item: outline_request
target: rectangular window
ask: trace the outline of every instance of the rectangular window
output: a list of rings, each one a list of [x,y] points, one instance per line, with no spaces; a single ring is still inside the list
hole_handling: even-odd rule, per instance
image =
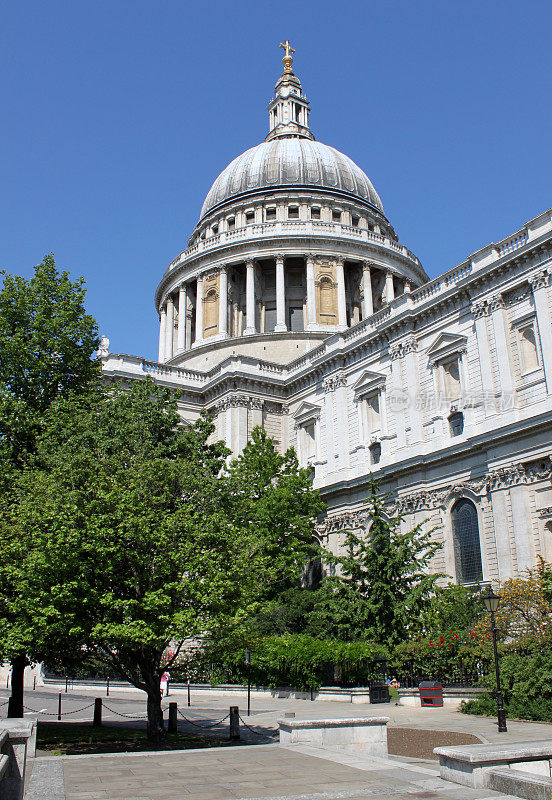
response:
[[[289,330],[293,332],[299,332],[304,330],[303,317],[303,307],[299,307],[289,306]]]
[[[214,224],[212,227],[212,233],[213,235],[217,235],[219,231],[219,227],[218,224]]]
[[[341,222],[342,216],[342,212],[339,210],[335,210],[335,208],[332,212],[332,218],[333,222]]]
[[[371,435],[375,432],[381,430],[380,398],[379,392],[376,392],[367,396],[365,402],[366,423],[367,427],[367,434]]]
[[[316,453],[315,422],[312,421],[302,426],[302,432],[301,453],[305,461],[315,457]]]
[[[445,396],[447,401],[453,402],[459,399],[461,394],[460,367],[458,358],[442,364],[443,375]]]
[[[296,206],[290,206],[288,209],[288,219],[298,219],[299,217],[299,208]]]
[[[311,210],[311,219],[316,220],[320,220],[321,218],[321,209],[318,207],[312,207]]]
[[[276,220],[276,208],[274,207],[270,207],[265,210],[265,217],[266,221],[271,221]]]
[[[251,210],[252,211],[247,211],[245,215],[245,220],[247,225],[253,223],[255,218],[255,212]]]
[[[266,307],[265,312],[264,331],[265,333],[274,331],[276,324],[276,307]]]
[[[358,227],[359,225],[359,217],[355,215],[352,215],[352,226],[354,227]]]
[[[520,363],[522,375],[539,368],[539,362],[535,331],[533,323],[523,327],[518,330],[518,338],[520,357]]]
[[[227,222],[228,230],[234,230],[235,228],[235,218],[233,217],[229,218],[228,218]]]

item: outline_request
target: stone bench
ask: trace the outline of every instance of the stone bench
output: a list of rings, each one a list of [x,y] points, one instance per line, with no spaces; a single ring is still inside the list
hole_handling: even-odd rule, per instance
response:
[[[384,758],[388,756],[387,737],[387,725],[389,717],[380,717],[312,720],[282,719],[278,720],[280,739],[280,743],[284,744],[299,743],[306,743],[324,747],[352,750]]]
[[[522,770],[526,773],[550,777],[552,756],[552,740],[543,740],[539,741],[519,742],[499,744],[463,745],[455,747],[439,747],[434,749],[434,753],[439,756],[440,772],[441,778],[473,788],[490,787],[490,774],[494,770],[512,766],[512,771]]]
[[[24,790],[26,761],[27,757],[34,757],[36,746],[36,722],[21,718],[0,720],[0,800],[22,800]]]
[[[529,800],[549,800],[552,796],[552,778],[544,775],[522,771],[516,768],[495,768],[489,772],[488,787],[503,794],[512,795]]]

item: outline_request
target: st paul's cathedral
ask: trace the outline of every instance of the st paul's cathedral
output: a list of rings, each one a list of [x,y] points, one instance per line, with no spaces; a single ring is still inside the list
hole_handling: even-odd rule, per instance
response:
[[[309,123],[309,104],[293,68],[292,48],[285,42],[284,68],[268,107],[269,132],[264,141],[235,158],[212,183],[186,248],[167,266],[154,294],[160,324],[158,361],[101,350],[105,377],[127,381],[151,375],[160,384],[180,390],[181,418],[192,423],[205,407],[214,417],[217,437],[238,455],[255,425],[263,425],[281,451],[293,446],[329,506],[319,530],[322,541],[335,551],[344,529],[364,530],[370,525],[365,506],[371,474],[391,497],[390,511],[404,513],[404,527],[426,519],[442,545],[431,567],[462,584],[505,580],[536,564],[539,556],[552,562],[552,210],[541,214],[501,241],[490,243],[431,281],[417,257],[400,241],[368,176],[346,155],[316,140]]]

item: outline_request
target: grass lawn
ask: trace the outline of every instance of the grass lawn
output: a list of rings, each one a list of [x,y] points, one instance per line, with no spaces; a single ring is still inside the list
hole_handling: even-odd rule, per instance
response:
[[[147,741],[144,729],[131,728],[115,725],[111,726],[93,727],[91,723],[40,722],[37,729],[37,749],[52,755],[62,755],[148,751],[160,749],[169,750],[224,746],[230,742],[210,737],[186,733],[168,734],[164,745],[160,748],[155,747]]]

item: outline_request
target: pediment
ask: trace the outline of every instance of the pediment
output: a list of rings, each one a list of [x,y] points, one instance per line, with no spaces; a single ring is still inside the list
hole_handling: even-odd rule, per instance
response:
[[[300,424],[312,420],[317,419],[320,415],[321,410],[320,406],[304,401],[293,414],[292,416],[296,423]]]
[[[451,355],[458,354],[465,352],[467,345],[467,337],[457,334],[444,332],[438,335],[427,351],[427,353],[430,363],[436,363],[446,358]]]
[[[369,370],[365,370],[353,386],[353,390],[357,395],[364,394],[377,388],[380,386],[385,385],[386,379],[386,375]]]

